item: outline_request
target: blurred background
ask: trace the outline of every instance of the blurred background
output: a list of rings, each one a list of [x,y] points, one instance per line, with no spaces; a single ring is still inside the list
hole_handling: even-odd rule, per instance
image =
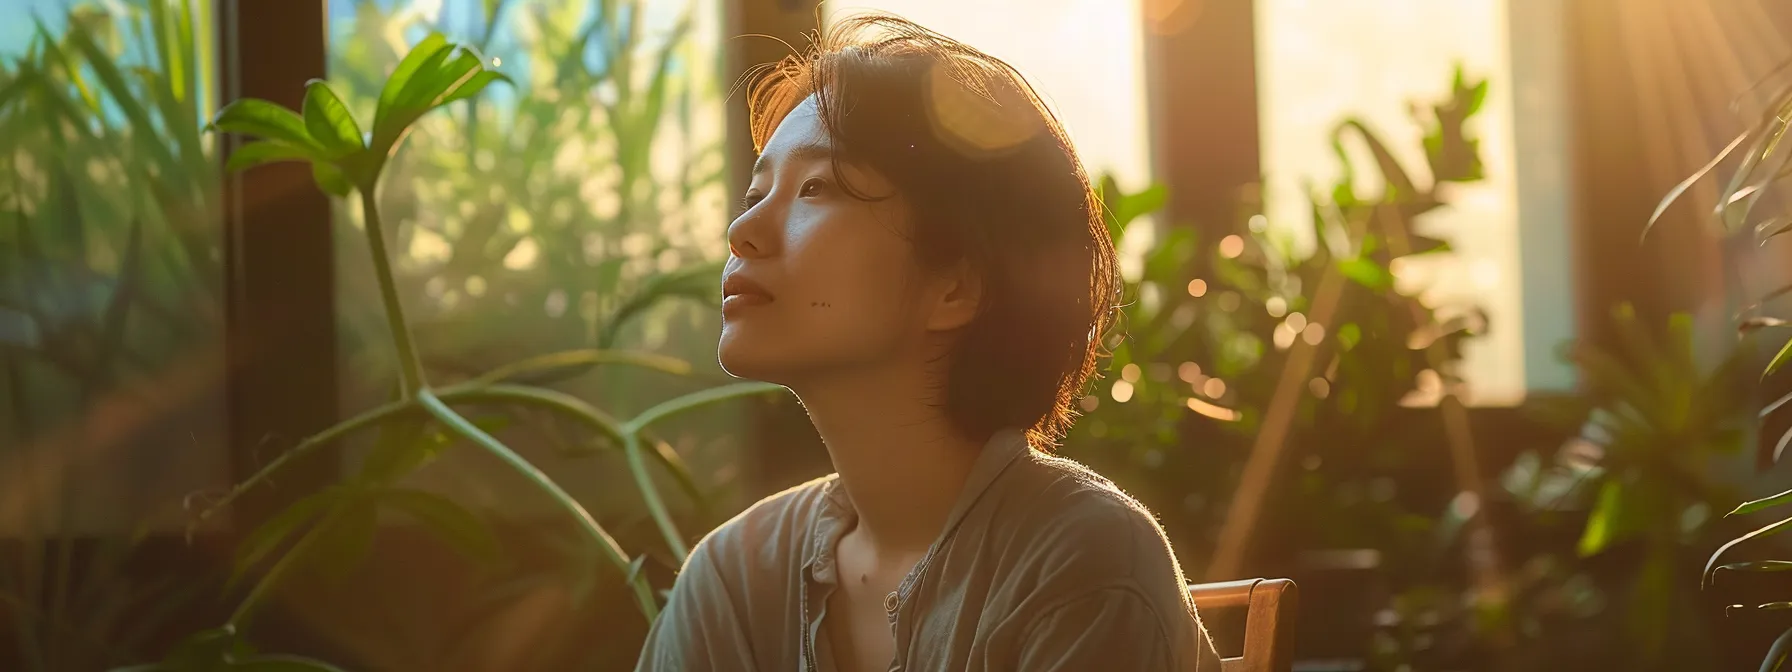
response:
[[[229,616],[274,558],[306,497],[355,475],[388,437],[353,437],[308,453],[213,516],[195,516],[307,436],[390,399],[397,374],[358,203],[324,196],[303,169],[225,172],[226,143],[204,126],[223,103],[252,95],[298,109],[307,79],[326,79],[357,118],[369,119],[397,62],[431,31],[473,46],[512,81],[423,117],[386,170],[376,202],[392,242],[393,275],[432,381],[462,381],[536,354],[629,352],[653,358],[651,366],[582,365],[537,370],[526,379],[622,418],[728,381],[713,361],[724,232],[752,159],[739,78],[807,43],[819,17],[869,10],[892,11],[1006,60],[1028,77],[1063,120],[1108,203],[1127,278],[1126,329],[1061,453],[1093,465],[1157,512],[1192,580],[1292,577],[1303,591],[1295,670],[1755,670],[1792,617],[1781,572],[1701,586],[1701,569],[1721,543],[1775,519],[1726,511],[1792,486],[1774,460],[1786,443],[1788,374],[1760,375],[1785,341],[1776,319],[1737,324],[1738,311],[1771,313],[1792,269],[1779,218],[1740,235],[1711,223],[1737,156],[1658,213],[1656,205],[1745,131],[1785,113],[1792,7],[1764,0],[232,0],[0,0],[0,670],[96,670],[155,659]],[[576,544],[552,501],[490,456],[444,439],[402,483],[468,513],[497,559],[457,554],[427,517],[380,515],[294,562],[323,567],[271,582],[246,641],[360,670],[630,670],[646,629],[619,572]],[[829,472],[825,452],[791,398],[761,395],[712,404],[657,425],[656,439],[686,470],[641,483],[621,451],[548,416],[494,415],[490,429],[571,493],[636,560],[630,571],[665,589],[681,559],[660,534],[640,489],[657,488],[688,543],[764,495]],[[1786,554],[1771,536],[1734,554],[1762,560]],[[1240,646],[1226,619],[1216,616],[1223,651]]]

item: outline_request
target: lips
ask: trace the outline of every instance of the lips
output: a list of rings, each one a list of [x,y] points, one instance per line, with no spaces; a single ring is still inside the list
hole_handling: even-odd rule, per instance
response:
[[[722,284],[723,308],[725,313],[742,308],[770,303],[775,299],[770,292],[757,282],[736,271],[725,277]]]

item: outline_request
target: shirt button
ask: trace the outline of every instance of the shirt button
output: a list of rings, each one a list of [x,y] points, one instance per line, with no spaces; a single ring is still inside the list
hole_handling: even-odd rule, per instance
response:
[[[897,592],[893,591],[885,595],[884,604],[886,612],[892,614],[896,612],[898,607],[899,597]]]

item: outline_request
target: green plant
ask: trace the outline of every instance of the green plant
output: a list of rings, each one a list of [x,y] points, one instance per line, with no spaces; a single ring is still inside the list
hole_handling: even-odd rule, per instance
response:
[[[1733,171],[1717,191],[1712,219],[1731,250],[1753,250],[1764,246],[1777,236],[1792,231],[1792,220],[1784,212],[1758,220],[1751,217],[1755,206],[1792,174],[1787,148],[1782,145],[1792,127],[1792,85],[1784,85],[1766,99],[1765,110],[1710,161],[1665,194],[1643,230],[1643,237],[1690,188],[1715,172],[1734,153],[1742,151]],[[1743,297],[1736,318],[1741,333],[1776,333],[1789,323],[1773,315],[1772,305],[1792,291],[1792,284],[1763,292],[1750,291],[1735,270],[1737,264],[1729,262],[1731,295]],[[1768,524],[1726,542],[1708,558],[1701,585],[1709,586],[1719,575],[1779,572],[1792,567],[1792,562],[1762,561],[1719,564],[1724,556],[1736,547],[1792,528],[1792,517]],[[1792,629],[1788,629],[1775,640],[1760,668],[1764,671],[1785,669],[1792,656]],[[1756,462],[1764,468],[1777,463],[1792,440],[1792,427],[1782,432],[1772,444],[1762,441]],[[1792,501],[1792,491],[1742,503],[1725,517],[1755,514]],[[1784,339],[1760,375],[1765,380],[1792,360],[1792,338]],[[1787,414],[1791,391],[1764,405],[1758,415],[1765,420]],[[1726,615],[1783,608],[1785,602],[1731,606]]]
[[[419,349],[426,368],[445,375],[473,375],[507,360],[519,346],[539,350],[636,346],[691,359],[713,352],[714,312],[691,305],[715,300],[712,282],[725,251],[720,225],[724,220],[719,81],[692,34],[694,4],[672,13],[648,8],[645,0],[509,0],[482,4],[474,21],[454,25],[460,37],[519,73],[507,96],[469,100],[419,122],[401,157],[389,164],[379,204],[394,243],[394,278],[419,330]],[[358,4],[332,52],[331,82],[351,110],[372,109],[381,79],[403,54],[390,38],[424,27],[447,32],[449,28],[394,3],[388,10],[370,2]],[[345,292],[342,313],[356,370],[378,372],[391,365],[375,337],[363,348],[352,342],[380,333],[381,313],[374,294],[371,269],[345,265],[338,276],[345,286],[370,290]],[[669,381],[613,370],[600,377],[555,384],[560,389],[628,404],[626,390],[661,386]],[[360,239],[351,211],[341,218],[345,243]]]
[[[1411,219],[1442,204],[1430,185],[1418,186],[1380,140],[1361,121],[1347,120],[1333,134],[1345,175],[1329,190],[1312,194],[1315,245],[1312,253],[1298,253],[1290,235],[1257,217],[1215,241],[1199,241],[1192,226],[1165,227],[1128,282],[1124,339],[1111,342],[1114,379],[1082,402],[1087,416],[1075,429],[1068,449],[1114,469],[1167,508],[1184,509],[1202,524],[1182,532],[1193,539],[1210,539],[1225,510],[1191,494],[1206,492],[1217,499],[1235,482],[1252,441],[1263,429],[1286,372],[1302,373],[1290,419],[1294,462],[1324,460],[1336,481],[1354,482],[1359,494],[1424,443],[1393,439],[1406,418],[1399,405],[1424,387],[1435,398],[1478,318],[1471,309],[1448,319],[1413,296],[1394,289],[1390,265],[1411,256],[1449,251],[1447,243],[1414,232]],[[1321,483],[1322,473],[1307,473],[1296,484],[1297,498],[1311,502],[1287,513],[1320,545],[1361,544],[1401,528],[1400,516],[1363,516],[1327,501],[1344,482]],[[1439,105],[1426,148],[1437,183],[1478,179],[1479,171],[1471,137],[1461,127],[1473,114],[1486,86],[1457,79],[1451,98]],[[1162,189],[1120,195],[1109,180],[1102,189],[1115,237],[1133,235],[1132,220],[1162,204]],[[1356,169],[1343,147],[1357,138],[1370,150],[1385,187],[1381,194],[1358,195]],[[1315,316],[1323,295],[1329,292],[1330,316]],[[1200,437],[1201,451],[1183,450],[1190,436]],[[1341,460],[1346,449],[1368,452]],[[1206,549],[1195,547],[1192,557],[1208,557]],[[1392,525],[1379,532],[1362,525]]]
[[[439,34],[432,34],[413,47],[382,86],[370,131],[366,132],[326,82],[311,81],[300,113],[257,99],[238,100],[221,109],[213,123],[215,130],[262,137],[234,150],[228,166],[235,171],[275,161],[306,161],[320,189],[337,196],[359,195],[363,225],[398,368],[398,398],[303,440],[199,515],[202,521],[300,455],[358,432],[379,428],[381,438],[355,475],[342,484],[311,494],[265,522],[240,548],[239,572],[272,558],[272,564],[223,626],[197,634],[158,670],[194,663],[180,656],[197,656],[224,669],[251,669],[274,662],[248,653],[240,632],[276,585],[321,544],[348,550],[333,557],[352,563],[374,535],[376,513],[387,506],[410,514],[457,547],[477,557],[490,557],[495,546],[478,517],[450,499],[419,490],[395,488],[394,480],[434,460],[454,442],[471,442],[515,470],[578,522],[586,540],[631,584],[638,608],[649,621],[658,613],[657,600],[640,571],[643,556],[631,557],[582,506],[542,472],[490,434],[492,423],[472,420],[455,407],[519,407],[547,413],[589,431],[620,450],[667,548],[680,558],[689,550],[648,470],[654,460],[688,484],[690,480],[676,454],[649,434],[651,425],[672,415],[718,401],[782,389],[762,382],[727,385],[673,398],[621,422],[572,396],[552,390],[503,382],[507,377],[605,361],[654,366],[659,359],[598,351],[538,358],[459,384],[440,386],[429,384],[396,288],[376,193],[384,167],[417,120],[437,108],[476,96],[491,83],[505,80],[471,46],[451,44]]]
[[[1684,660],[1705,656],[1680,615],[1694,612],[1673,578],[1684,566],[1681,556],[1710,522],[1709,512],[1729,495],[1710,473],[1715,459],[1739,452],[1747,433],[1746,403],[1751,391],[1744,371],[1748,361],[1746,349],[1725,348],[1715,357],[1704,356],[1695,343],[1692,317],[1682,314],[1671,317],[1664,338],[1653,336],[1627,303],[1612,310],[1619,343],[1610,349],[1582,342],[1570,351],[1584,379],[1582,394],[1536,406],[1537,413],[1565,428],[1579,427],[1578,435],[1547,458],[1530,453],[1505,475],[1507,488],[1532,516],[1570,508],[1589,511],[1574,552],[1582,560],[1609,553],[1638,559],[1624,605],[1626,637],[1637,644],[1630,650],[1631,664],[1641,667],[1659,666],[1673,654]]]

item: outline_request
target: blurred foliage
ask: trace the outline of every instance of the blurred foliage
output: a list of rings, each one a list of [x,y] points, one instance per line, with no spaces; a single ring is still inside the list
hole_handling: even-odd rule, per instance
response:
[[[208,39],[213,30],[209,3],[144,0],[102,7],[81,5],[68,10],[57,33],[45,19],[8,10],[1,19],[35,27],[20,53],[0,60],[0,274],[0,463],[19,465],[45,458],[37,441],[82,425],[95,404],[110,396],[140,401],[144,391],[129,384],[164,373],[194,355],[216,347],[220,324],[221,259],[217,242],[218,173],[213,142],[199,135],[200,115],[212,108],[214,74]],[[70,502],[80,495],[65,483],[51,483],[29,496],[43,505],[29,508],[17,553],[0,557],[0,608],[16,629],[20,670],[94,669],[135,657],[170,613],[193,601],[195,589],[164,578],[133,578],[126,571],[144,532],[103,540],[87,553],[77,554]],[[182,426],[164,435],[131,437],[142,445],[205,434],[204,428]]]
[[[1566,558],[1579,574],[1600,563],[1608,567],[1604,577],[1623,616],[1617,627],[1633,643],[1620,656],[1633,669],[1685,669],[1707,660],[1712,652],[1695,596],[1677,577],[1689,575],[1686,552],[1703,541],[1715,507],[1732,496],[1712,472],[1719,459],[1740,453],[1749,429],[1748,401],[1753,390],[1746,372],[1749,350],[1722,344],[1715,356],[1695,344],[1693,319],[1685,314],[1673,316],[1662,337],[1642,323],[1628,304],[1612,311],[1619,342],[1609,349],[1582,342],[1568,352],[1584,378],[1581,394],[1531,406],[1538,419],[1578,433],[1553,451],[1524,453],[1503,476],[1503,484],[1526,515],[1544,517],[1583,512],[1570,518],[1580,526],[1574,556]]]
[[[1590,646],[1575,639],[1596,628],[1595,618],[1611,616],[1603,577],[1590,573],[1574,547],[1587,509],[1529,510],[1493,518],[1506,547],[1477,552],[1468,520],[1509,504],[1479,501],[1437,475],[1451,457],[1435,404],[1462,384],[1455,374],[1463,343],[1485,329],[1485,317],[1475,306],[1430,304],[1398,284],[1395,270],[1415,256],[1449,253],[1449,242],[1426,234],[1424,214],[1449,206],[1443,184],[1479,181],[1483,173],[1470,123],[1486,98],[1487,82],[1467,80],[1459,71],[1442,102],[1414,108],[1430,181],[1424,184],[1361,120],[1345,119],[1332,134],[1342,174],[1331,186],[1311,189],[1313,251],[1300,253],[1290,233],[1247,211],[1215,240],[1199,240],[1196,228],[1180,225],[1147,231],[1132,224],[1164,203],[1161,188],[1125,195],[1109,179],[1101,186],[1114,236],[1151,235],[1156,239],[1128,277],[1122,337],[1112,338],[1109,374],[1082,403],[1085,411],[1063,451],[1096,466],[1158,512],[1193,575],[1209,556],[1278,378],[1296,338],[1319,347],[1318,363],[1297,411],[1284,467],[1276,478],[1252,566],[1299,572],[1302,561],[1333,551],[1371,548],[1378,559],[1362,580],[1385,588],[1387,601],[1330,607],[1367,610],[1338,622],[1370,621],[1369,670],[1540,669],[1565,650]],[[1701,415],[1669,414],[1624,434],[1611,453],[1649,455],[1606,466],[1630,503],[1635,480],[1659,488],[1670,475],[1651,461],[1692,435],[1714,450],[1733,444],[1736,415],[1715,392],[1702,398]],[[1653,408],[1698,390],[1728,391],[1721,373],[1708,380],[1674,366],[1681,360],[1643,359],[1656,377],[1634,402]],[[1483,595],[1464,566],[1465,557],[1493,551],[1509,562],[1500,597]],[[1321,278],[1332,271],[1350,280],[1329,325],[1308,320]],[[1586,406],[1613,401],[1609,394],[1572,402],[1556,415],[1585,417]],[[1604,527],[1587,533],[1601,549],[1631,533]],[[1680,512],[1694,500],[1683,497],[1659,503]],[[1600,659],[1621,655],[1611,647],[1593,642]],[[1675,458],[1675,465],[1697,462],[1691,454]],[[1536,471],[1537,455],[1519,461]]]
[[[1451,379],[1462,341],[1481,328],[1483,317],[1472,307],[1459,307],[1451,317],[1396,289],[1390,266],[1407,257],[1448,252],[1448,244],[1417,231],[1414,218],[1443,205],[1433,187],[1419,188],[1374,132],[1354,119],[1339,124],[1332,138],[1344,171],[1336,184],[1312,194],[1314,250],[1299,254],[1291,235],[1255,215],[1216,241],[1198,241],[1195,227],[1175,226],[1148,232],[1131,228],[1135,218],[1163,201],[1162,193],[1119,194],[1110,180],[1102,186],[1112,229],[1119,235],[1155,234],[1159,237],[1127,283],[1123,338],[1111,339],[1110,379],[1082,401],[1086,413],[1067,442],[1066,453],[1096,464],[1167,515],[1179,546],[1189,559],[1206,558],[1250,445],[1294,339],[1324,344],[1318,370],[1299,406],[1289,462],[1300,466],[1280,498],[1287,507],[1269,524],[1314,549],[1373,547],[1396,564],[1430,544],[1437,510],[1411,510],[1398,493],[1400,470],[1419,451],[1443,450],[1443,438],[1435,433],[1415,436],[1401,404],[1424,405]],[[1478,180],[1480,168],[1463,125],[1479,107],[1487,86],[1458,78],[1450,99],[1432,109],[1425,153],[1439,182]],[[1313,324],[1307,317],[1320,276],[1334,267],[1350,279],[1332,324]],[[1363,196],[1361,170],[1344,146],[1354,136],[1366,146],[1380,177],[1379,193]],[[1432,362],[1426,348],[1440,345],[1446,361]],[[1388,572],[1407,575],[1412,568],[1388,566]]]

